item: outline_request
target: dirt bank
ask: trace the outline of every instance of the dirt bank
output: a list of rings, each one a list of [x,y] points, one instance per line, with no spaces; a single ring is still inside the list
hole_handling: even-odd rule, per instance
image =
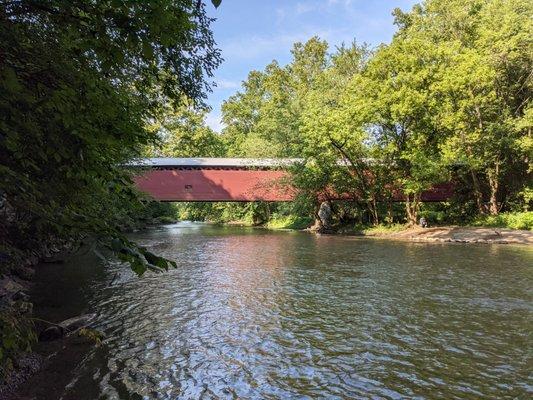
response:
[[[364,235],[366,236],[415,241],[440,242],[479,243],[486,243],[505,244],[509,243],[522,244],[533,244],[533,232],[525,230],[516,230],[500,228],[467,227],[453,226],[445,226],[443,227],[424,228],[416,227],[410,228],[398,232],[386,233],[369,233]]]

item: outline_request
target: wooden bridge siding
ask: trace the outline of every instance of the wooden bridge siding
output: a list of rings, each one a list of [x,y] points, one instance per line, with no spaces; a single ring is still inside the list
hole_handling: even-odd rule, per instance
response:
[[[135,178],[136,186],[142,191],[147,193],[157,200],[161,201],[176,202],[199,201],[292,201],[296,192],[285,187],[281,182],[289,176],[286,171],[276,170],[222,169],[156,169],[144,172]],[[454,186],[450,183],[434,185],[434,188],[422,194],[422,201],[429,202],[447,201],[454,194]],[[394,197],[394,201],[405,201],[402,192],[397,192]],[[351,200],[346,196],[342,195],[337,198]]]
[[[244,201],[289,201],[294,199],[294,193],[282,186],[281,181],[287,176],[287,172],[279,170],[213,169],[169,169],[165,170],[150,170],[137,177],[135,181],[138,188],[160,201]]]

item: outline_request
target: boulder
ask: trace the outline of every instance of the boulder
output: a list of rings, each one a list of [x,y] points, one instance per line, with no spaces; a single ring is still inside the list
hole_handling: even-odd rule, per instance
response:
[[[331,227],[331,219],[332,211],[330,206],[328,202],[322,202],[319,209],[318,213],[318,217],[319,217],[323,228],[327,230],[332,228]]]

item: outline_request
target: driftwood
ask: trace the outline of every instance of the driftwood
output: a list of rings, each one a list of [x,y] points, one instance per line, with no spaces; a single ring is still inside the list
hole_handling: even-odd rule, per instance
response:
[[[96,314],[85,314],[65,320],[60,323],[56,324],[46,321],[42,321],[52,325],[45,329],[39,334],[39,341],[50,341],[59,339],[71,333],[86,327],[91,323],[94,318],[95,318]]]

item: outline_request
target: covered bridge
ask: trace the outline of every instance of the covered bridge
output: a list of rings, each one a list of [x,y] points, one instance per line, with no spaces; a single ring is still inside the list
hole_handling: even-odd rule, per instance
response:
[[[239,158],[145,158],[128,165],[140,169],[140,173],[135,178],[135,182],[139,190],[149,194],[156,200],[169,202],[226,201],[248,202],[253,201],[290,201],[294,199],[296,192],[288,183],[288,176],[287,167],[303,160],[299,159],[261,159]],[[453,195],[453,185],[449,183],[443,183],[435,186],[422,194],[422,201],[445,201]],[[395,201],[403,201],[403,196],[399,192],[395,197]]]

